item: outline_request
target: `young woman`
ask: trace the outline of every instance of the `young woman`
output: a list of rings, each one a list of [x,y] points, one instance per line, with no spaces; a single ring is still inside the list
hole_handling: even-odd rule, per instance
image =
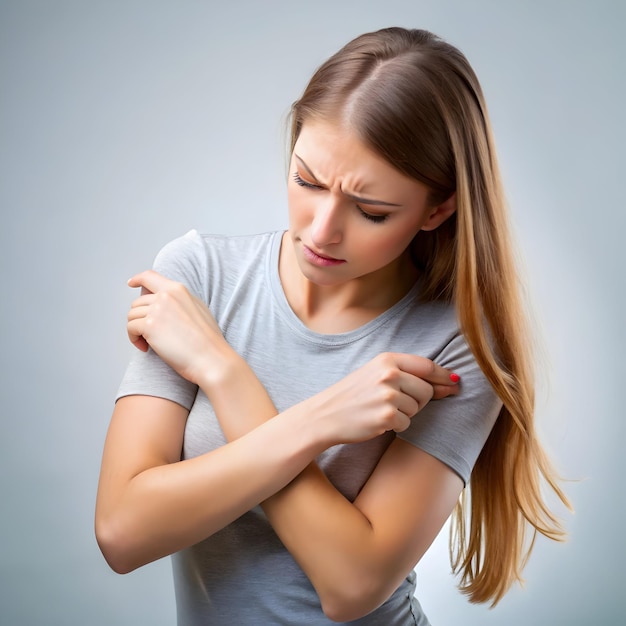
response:
[[[129,286],[143,288],[128,314],[128,334],[138,349],[123,380],[105,445],[96,512],[96,534],[103,553],[114,571],[127,572],[163,556],[172,555],[180,624],[326,624],[332,622],[385,625],[429,624],[415,597],[414,567],[454,510],[453,564],[471,601],[496,603],[520,576],[526,550],[525,529],[558,539],[563,532],[541,496],[543,481],[566,503],[537,439],[533,417],[533,379],[527,336],[508,236],[504,199],[485,105],[477,78],[461,52],[426,31],[390,28],[356,38],[321,66],[292,110],[292,137],[288,189],[289,231],[237,237],[203,236],[193,231],[164,247],[151,269],[131,278]]]

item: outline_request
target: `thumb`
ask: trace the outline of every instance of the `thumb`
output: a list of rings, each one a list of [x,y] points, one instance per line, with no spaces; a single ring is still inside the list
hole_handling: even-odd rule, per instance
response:
[[[459,385],[452,385],[432,384],[433,390],[433,395],[432,400],[436,400],[451,396],[460,394],[461,389]]]
[[[154,270],[146,270],[130,278],[127,282],[128,286],[132,288],[142,287],[142,295],[156,293],[164,290],[174,282],[166,278]]]

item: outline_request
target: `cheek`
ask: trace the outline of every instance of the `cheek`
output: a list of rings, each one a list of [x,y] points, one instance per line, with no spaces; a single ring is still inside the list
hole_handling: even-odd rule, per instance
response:
[[[301,224],[307,220],[311,209],[310,204],[300,188],[292,184],[288,188],[287,198],[290,221],[294,224]]]
[[[290,188],[287,195],[288,209],[289,219],[292,224],[297,220],[298,212],[298,203],[296,195]]]
[[[372,256],[381,261],[390,261],[402,255],[409,246],[417,231],[413,232],[410,228],[403,227],[392,233],[388,233],[388,235],[382,239],[374,240],[370,249]]]

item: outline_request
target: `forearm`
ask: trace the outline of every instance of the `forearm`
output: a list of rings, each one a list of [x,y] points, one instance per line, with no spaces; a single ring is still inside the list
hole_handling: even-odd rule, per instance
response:
[[[319,468],[313,462],[296,478],[280,491],[261,504],[276,533],[308,576],[316,590],[326,614],[340,621],[348,621],[369,613],[385,601],[398,586],[406,573],[399,573],[398,564],[390,552],[385,549],[384,541],[377,533],[372,523],[360,509],[344,497],[328,480]]]
[[[327,612],[335,613],[335,606],[343,607],[355,604],[349,594],[358,593],[359,598],[368,598],[368,607],[359,607],[364,614],[376,607],[390,595],[399,583],[390,573],[394,570],[378,542],[374,528],[363,513],[331,484],[315,462],[311,462],[301,474],[277,493],[266,499],[261,505],[278,535],[308,576],[324,604],[331,607]],[[235,376],[224,382],[217,391],[210,391],[214,408],[227,439],[234,440],[264,423],[271,423],[277,420],[275,407],[264,388],[248,366],[241,363]],[[292,407],[292,414],[304,423],[309,423],[315,428],[315,416],[307,413],[318,409],[314,398]],[[335,443],[327,440],[328,445]]]
[[[145,469],[126,481],[107,476],[103,477],[103,484],[117,482],[118,488],[107,488],[108,493],[99,498],[96,520],[98,539],[106,558],[116,571],[123,573],[198,542],[222,528],[287,484],[319,453],[320,448],[306,427],[287,413],[274,420],[266,423],[233,442],[196,458],[169,464],[162,464]]]

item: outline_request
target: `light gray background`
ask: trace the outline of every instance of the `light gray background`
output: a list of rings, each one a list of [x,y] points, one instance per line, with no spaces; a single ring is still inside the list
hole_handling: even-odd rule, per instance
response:
[[[282,119],[315,67],[347,40],[362,32],[393,24],[432,29],[465,51],[481,78],[490,107],[517,234],[547,354],[551,383],[542,385],[540,412],[545,440],[563,474],[578,481],[566,486],[578,512],[565,518],[572,537],[564,546],[540,541],[528,567],[525,591],[514,589],[495,610],[469,604],[455,589],[448,565],[444,532],[418,567],[420,597],[434,625],[615,625],[624,623],[626,608],[623,568],[625,559],[623,370],[624,336],[624,127],[626,3],[618,1],[497,1],[429,0],[277,2],[1,0],[0,4],[0,258],[1,262],[0,623],[10,625],[171,625],[175,618],[168,559],[121,578],[107,570],[91,531],[101,449],[115,391],[131,349],[125,339],[124,318],[132,296],[124,281],[149,265],[162,244],[191,228],[217,233],[249,233],[286,226]]]

